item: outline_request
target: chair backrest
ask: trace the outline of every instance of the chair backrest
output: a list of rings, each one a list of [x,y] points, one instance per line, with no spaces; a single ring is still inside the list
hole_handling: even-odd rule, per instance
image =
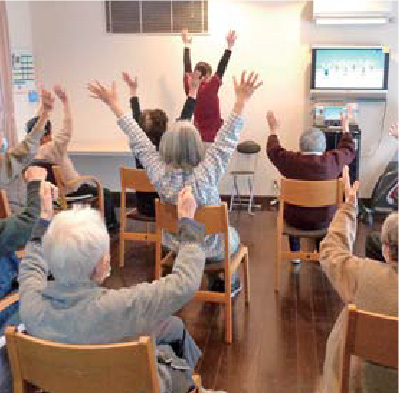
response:
[[[0,218],[5,218],[11,215],[11,210],[10,208],[8,199],[5,190],[1,189],[0,190]]]
[[[280,199],[280,203],[286,203],[299,206],[314,207],[318,207],[330,205],[335,205],[339,206],[343,201],[343,184],[341,179],[337,179],[321,181],[307,181],[282,178],[281,180]]]
[[[372,313],[356,309],[355,305],[348,305],[348,311],[345,342],[344,346],[341,385],[341,392],[349,392],[350,356],[355,355],[370,362],[383,366],[398,369],[398,317],[392,317],[380,314]]]
[[[154,192],[155,190],[153,185],[149,181],[145,170],[141,169],[130,168],[120,167],[120,178],[122,190],[124,193],[128,189],[133,189],[137,191],[144,192]]]
[[[150,337],[140,337],[139,341],[110,344],[82,345],[58,343],[39,339],[19,332],[13,327],[7,327],[6,332],[6,342],[12,370],[14,392],[23,392],[30,383],[48,392],[72,392],[159,392],[159,387],[156,368],[154,347]]]
[[[216,234],[228,234],[228,212],[226,203],[222,203],[221,205],[205,205],[198,208],[195,215],[195,220],[205,226],[205,235]],[[177,233],[178,229],[178,222],[177,207],[171,204],[159,201],[159,199],[156,199],[156,219],[157,229],[166,230],[173,233]]]

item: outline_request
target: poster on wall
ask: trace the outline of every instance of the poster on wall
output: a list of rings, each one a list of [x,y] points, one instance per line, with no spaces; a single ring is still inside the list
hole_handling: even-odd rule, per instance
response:
[[[31,51],[18,49],[12,49],[12,77],[14,92],[14,94],[21,94],[25,95],[30,103],[35,103],[38,101],[38,97],[35,84],[35,70],[34,65],[33,56]]]

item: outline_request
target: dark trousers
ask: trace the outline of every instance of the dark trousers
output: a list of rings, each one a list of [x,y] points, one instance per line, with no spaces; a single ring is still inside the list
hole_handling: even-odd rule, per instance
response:
[[[365,248],[365,253],[366,257],[375,260],[382,262],[386,261],[385,260],[384,257],[382,253],[382,244],[381,240],[380,233],[376,232],[372,232],[371,234],[367,235],[366,239]]]
[[[103,189],[104,199],[104,214],[106,222],[107,229],[111,229],[117,227],[118,227],[118,223],[117,218],[115,212],[114,204],[111,191],[106,188]],[[72,193],[68,194],[68,196],[79,196],[88,194],[97,195],[97,191],[96,187],[90,185],[85,183],[80,186],[77,190]]]
[[[300,238],[295,236],[289,235],[289,242],[290,250],[293,252],[299,251],[300,249]],[[316,241],[317,250],[319,251],[320,249],[320,243],[322,239],[323,238],[317,238]]]

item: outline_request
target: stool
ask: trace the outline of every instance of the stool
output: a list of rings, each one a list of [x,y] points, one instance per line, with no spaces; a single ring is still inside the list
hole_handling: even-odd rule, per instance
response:
[[[253,195],[255,171],[256,171],[257,164],[259,153],[261,149],[261,146],[255,142],[251,141],[247,141],[240,143],[237,147],[237,152],[246,156],[255,156],[254,161],[253,169],[247,169],[231,171],[230,173],[233,177],[233,184],[231,193],[230,206],[229,211],[231,211],[235,205],[240,207],[246,206],[249,214],[253,215],[252,210],[254,208],[260,208],[260,205],[254,205],[254,199]],[[240,194],[238,186],[238,177],[246,177],[248,185],[249,191],[249,198],[243,197]]]

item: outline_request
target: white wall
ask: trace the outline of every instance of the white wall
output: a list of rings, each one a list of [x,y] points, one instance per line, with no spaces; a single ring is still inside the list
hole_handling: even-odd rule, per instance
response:
[[[201,59],[209,61],[215,67],[225,47],[225,33],[230,28],[237,29],[238,37],[220,92],[222,115],[227,117],[234,100],[231,77],[244,69],[259,71],[265,85],[257,92],[245,111],[246,121],[241,140],[249,138],[259,142],[262,148],[255,191],[257,195],[273,195],[272,182],[279,175],[266,157],[265,148],[267,133],[265,114],[270,107],[281,119],[281,140],[288,148],[297,149],[299,135],[310,122],[309,80],[310,44],[386,44],[391,47],[390,84],[385,125],[381,147],[376,149],[382,112],[380,105],[373,104],[362,107],[360,125],[363,131],[363,155],[361,167],[362,196],[369,196],[378,176],[396,149],[395,143],[386,136],[391,121],[398,119],[398,31],[397,20],[385,26],[351,27],[337,27],[315,26],[311,21],[312,3],[302,1],[247,1],[213,0],[209,2],[209,36],[194,36],[192,52],[193,63]],[[128,112],[128,92],[121,79],[120,72],[126,69],[139,77],[139,91],[142,107],[163,107],[171,120],[178,115],[184,100],[182,85],[182,46],[180,36],[136,35],[119,35],[105,34],[104,2],[34,2],[30,3],[34,54],[39,78],[48,86],[60,82],[67,87],[72,101],[75,128],[72,146],[83,148],[95,145],[122,148],[127,147],[125,138],[116,125],[114,117],[105,106],[89,97],[86,87],[88,81],[95,78],[106,83],[117,80],[120,99]],[[96,157],[82,159],[73,157],[78,169],[83,172],[96,174],[110,187],[116,189],[119,183],[115,175],[120,162],[131,162],[127,159]],[[225,176],[220,185],[221,194],[230,192],[230,176]],[[57,107],[54,117],[56,123],[61,118]],[[109,164],[115,167],[104,174],[104,168]],[[237,166],[237,161],[233,160],[231,167]]]
[[[15,2],[13,1],[6,1],[6,7],[8,20],[10,45],[11,49],[25,50],[31,52],[33,48],[32,42],[31,19],[30,5],[28,1]],[[34,115],[37,105],[29,103],[27,92],[20,93],[14,89],[15,118],[18,136],[18,140],[22,140],[25,135],[25,124],[28,119]]]

